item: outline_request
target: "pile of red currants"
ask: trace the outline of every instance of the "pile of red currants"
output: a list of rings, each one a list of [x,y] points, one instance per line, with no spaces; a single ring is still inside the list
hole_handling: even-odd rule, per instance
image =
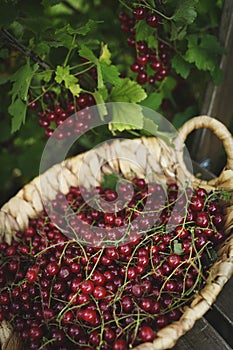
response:
[[[202,187],[195,190],[187,187],[182,188],[175,183],[169,183],[164,186],[157,183],[147,183],[141,177],[130,180],[123,179],[115,190],[101,186],[95,188],[92,193],[82,187],[71,187],[67,196],[59,192],[52,203],[50,213],[44,211],[38,219],[32,219],[26,231],[18,231],[10,244],[3,241],[0,245],[0,321],[7,320],[20,335],[26,349],[47,350],[95,350],[124,350],[155,339],[158,330],[179,319],[182,313],[182,306],[189,303],[195,294],[203,287],[210,266],[216,259],[216,248],[225,238],[223,230],[224,224],[224,197],[222,192],[215,191],[208,193]],[[113,205],[120,208],[113,213],[105,211]]]

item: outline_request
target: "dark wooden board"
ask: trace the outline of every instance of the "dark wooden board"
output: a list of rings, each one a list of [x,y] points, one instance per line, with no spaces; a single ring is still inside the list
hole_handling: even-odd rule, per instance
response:
[[[178,340],[177,345],[171,349],[173,350],[232,350],[232,348],[219,334],[208,322],[204,317],[196,322],[193,328]]]

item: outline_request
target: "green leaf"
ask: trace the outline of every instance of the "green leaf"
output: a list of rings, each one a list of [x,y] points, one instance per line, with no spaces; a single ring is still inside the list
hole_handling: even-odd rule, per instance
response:
[[[71,84],[67,86],[71,92],[73,96],[79,96],[81,92],[81,89],[79,84]]]
[[[110,115],[112,115],[112,119],[110,123],[109,124],[109,129],[112,131],[119,131],[121,132],[125,130],[140,130],[143,128],[144,118],[142,111],[142,107],[138,105],[134,104],[133,105],[128,103],[113,103],[111,107],[111,110]]]
[[[84,45],[82,45],[79,51],[79,55],[82,57],[83,57],[96,64],[98,64],[98,59],[95,55],[91,49]]]
[[[55,72],[55,81],[59,84],[63,82],[64,80],[65,87],[70,90],[73,95],[78,97],[81,91],[80,85],[78,84],[78,80],[74,75],[70,74],[70,66],[62,67],[64,66],[57,66],[57,68]]]
[[[192,105],[194,106],[190,106],[183,111],[184,112],[179,112],[175,114],[173,118],[172,123],[176,129],[178,129],[188,120],[198,114],[198,109],[196,105]]]
[[[213,81],[215,85],[219,85],[222,81],[224,74],[223,70],[218,67],[216,67],[216,68],[212,73],[211,71],[211,75],[213,79]]]
[[[27,107],[27,104],[20,99],[21,98],[17,98],[14,102],[12,102],[8,109],[8,112],[13,116],[12,120],[12,124],[11,131],[13,133],[18,130],[20,129],[21,125],[25,123]]]
[[[184,58],[180,55],[176,54],[172,59],[171,61],[172,67],[176,72],[176,73],[180,74],[185,80],[187,78],[190,72],[191,67],[189,63],[183,59]]]
[[[17,72],[15,72],[11,79],[13,86],[11,92],[12,96],[12,100],[11,104],[8,109],[9,113],[13,116],[12,123],[12,132],[17,131],[23,123],[25,123],[27,104],[27,99],[28,91],[32,78],[35,73],[39,68],[38,63],[31,66],[28,58],[26,64],[20,68]]]
[[[198,2],[197,0],[180,0],[178,1],[177,2],[178,6],[176,8],[175,12],[172,17],[172,19],[176,22],[184,24],[189,24],[193,23],[197,15],[196,6]]]
[[[97,82],[98,89],[104,88],[103,87],[104,85],[103,80],[102,71],[99,60],[98,59],[95,55],[91,49],[84,45],[82,45],[80,51],[79,49],[79,54],[80,56],[85,58],[96,65],[97,69],[98,83]]]
[[[215,36],[208,34],[204,36],[200,36],[193,34],[188,37],[188,48],[185,55],[185,59],[190,63],[194,63],[199,70],[201,70],[213,72],[218,65],[218,61],[219,55],[225,51],[222,47]]]
[[[111,101],[116,102],[130,102],[135,103],[140,102],[146,98],[147,96],[146,92],[144,90],[139,84],[134,81],[133,81],[128,78],[124,78],[119,85],[113,87],[111,93]]]
[[[108,65],[106,62],[102,61],[104,62],[100,62],[101,72],[102,73],[103,81],[106,82],[110,83],[113,85],[117,85],[121,84],[122,79],[119,77],[120,73],[117,68],[117,67],[113,65]]]
[[[151,27],[147,25],[146,21],[138,21],[135,26],[136,32],[136,41],[142,41],[146,40],[147,42],[148,37],[155,36],[152,34],[154,34],[156,30]],[[151,39],[150,40],[151,42]]]
[[[106,62],[106,64],[110,65],[111,63],[111,54],[108,48],[108,45],[106,44],[102,44],[101,53],[100,58],[99,56],[99,61],[102,62]]]
[[[68,33],[67,30],[67,28],[71,25],[67,24],[66,26],[55,31],[55,35],[54,33],[51,33],[52,37],[54,41],[50,44],[51,46],[58,47],[63,46],[69,49],[73,49],[77,47],[77,44],[75,40],[74,41],[74,36]]]
[[[72,35],[76,34],[85,36],[86,35],[91,31],[94,31],[96,28],[98,23],[102,23],[91,19],[89,19],[87,23],[84,25],[80,26],[76,28],[72,28],[70,24],[67,25],[67,32]]]
[[[101,186],[102,188],[106,189],[106,188],[114,190],[116,189],[117,184],[119,180],[119,175],[115,173],[111,173],[113,174],[104,174],[104,178],[102,183]]]
[[[163,93],[161,92],[153,92],[148,95],[148,97],[141,102],[140,101],[140,105],[142,105],[149,108],[154,110],[157,111],[161,104],[163,99]]]
[[[36,75],[38,78],[39,79],[44,81],[45,82],[49,82],[51,80],[53,72],[53,70],[47,70],[43,71],[36,73]]]
[[[107,109],[105,105],[105,101],[104,97],[106,93],[105,89],[103,88],[102,90],[96,91],[93,94],[94,97],[96,102],[99,113],[100,118],[103,122],[104,120],[104,115],[105,117],[108,113]]]
[[[47,43],[43,42],[40,42],[34,49],[34,51],[37,55],[42,56],[49,53],[50,51],[50,47]]]
[[[176,254],[180,255],[184,253],[182,246],[181,242],[180,244],[178,240],[174,240],[174,245],[173,252]]]
[[[171,35],[170,40],[173,41],[180,40],[180,41],[184,39],[187,34],[187,24],[181,25],[179,25],[175,22],[171,22]]]

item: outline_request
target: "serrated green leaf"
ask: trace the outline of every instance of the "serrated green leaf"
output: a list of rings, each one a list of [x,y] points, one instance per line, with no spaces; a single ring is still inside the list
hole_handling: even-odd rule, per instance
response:
[[[196,6],[198,2],[197,0],[181,0],[177,1],[177,5],[175,12],[172,17],[172,19],[176,22],[184,24],[189,24],[193,23],[197,15]]]
[[[173,22],[171,22],[171,35],[170,40],[173,41],[180,40],[180,41],[184,39],[187,33],[187,24],[179,25],[177,23]]]
[[[12,83],[13,81],[13,86],[11,92],[13,98],[14,100],[17,96],[20,98],[24,101],[28,100],[27,99],[28,89],[32,78],[35,72],[38,70],[39,66],[37,63],[32,66],[31,67],[29,59],[27,59],[27,63],[23,66],[17,70],[11,78]]]
[[[12,123],[12,132],[17,131],[23,123],[25,123],[27,104],[27,99],[28,91],[32,78],[35,73],[39,68],[38,63],[31,66],[28,58],[26,64],[17,71],[14,74],[11,78],[13,85],[11,92],[12,98],[11,104],[8,109],[9,113],[13,116]]]
[[[125,130],[140,130],[143,128],[144,118],[142,111],[142,107],[139,105],[127,103],[113,103],[111,106],[111,110],[110,114],[112,115],[112,119],[110,123],[109,124],[109,129],[112,131],[119,131],[121,132]]]
[[[72,35],[76,34],[85,36],[86,35],[91,31],[95,30],[98,23],[102,23],[91,19],[89,19],[87,23],[84,25],[80,26],[76,28],[70,27],[72,26],[68,24],[67,28],[67,32]]]
[[[36,75],[39,79],[45,81],[45,82],[49,82],[51,80],[53,72],[53,70],[47,70],[39,72]]]
[[[34,49],[34,51],[37,55],[42,56],[49,53],[50,51],[50,47],[47,43],[43,42],[40,42]]]
[[[136,41],[142,41],[146,40],[147,42],[148,37],[153,36],[154,32],[155,34],[155,29],[147,25],[146,21],[138,21],[135,26],[136,34]]]
[[[195,63],[196,67],[200,70],[208,71],[213,72],[218,64],[218,56],[224,52],[216,37],[212,35],[200,36],[193,34],[188,37],[188,48],[185,54],[185,59],[191,63]]]
[[[163,93],[161,92],[153,92],[155,93],[150,93],[147,98],[140,102],[140,105],[142,105],[149,108],[154,110],[157,111],[161,104],[163,99]]]
[[[55,35],[54,33],[51,33],[52,36],[54,40],[51,44],[52,46],[57,47],[63,46],[64,47],[70,49],[68,50],[73,49],[77,47],[77,44],[75,40],[74,41],[74,36],[68,33],[67,31],[67,27],[69,27],[69,24],[55,31]]]
[[[176,72],[176,73],[180,74],[185,80],[187,78],[190,72],[191,67],[190,63],[189,63],[183,59],[183,57],[177,54],[177,55],[174,56],[171,61],[172,67]]]
[[[111,64],[111,53],[108,48],[108,45],[102,43],[101,52],[101,56],[100,54],[99,60],[100,62],[104,62],[109,65]]]
[[[104,62],[100,62],[100,64],[103,80],[105,82],[111,83],[113,85],[117,85],[121,84],[122,79],[119,77],[120,73],[117,68],[117,67],[113,65],[108,65],[106,62],[102,61]]]
[[[68,87],[68,88],[71,92],[73,96],[77,96],[78,97],[80,95],[81,91],[80,85],[78,84],[70,84]]]
[[[24,102],[19,98],[18,98],[14,100],[8,109],[9,113],[13,116],[12,120],[12,124],[11,131],[13,133],[20,129],[21,125],[25,123],[27,107],[27,104]]]
[[[55,73],[55,80],[58,84],[62,84],[60,83],[64,82],[66,88],[69,89],[74,96],[79,96],[79,95],[81,91],[80,85],[78,84],[78,80],[74,75],[70,74],[70,66],[64,66],[66,67],[61,66],[57,66]]]
[[[82,45],[79,51],[79,55],[84,58],[85,58],[92,62],[96,64],[98,64],[98,59],[95,55],[91,49],[84,45]]]
[[[70,75],[70,67],[68,66],[65,67],[58,65],[55,72],[56,76],[55,74],[55,81],[60,84],[61,83]]]
[[[139,84],[134,81],[133,81],[128,78],[124,78],[119,85],[113,87],[111,93],[111,101],[116,102],[130,102],[135,103],[140,102],[145,99],[147,95],[143,88]]]

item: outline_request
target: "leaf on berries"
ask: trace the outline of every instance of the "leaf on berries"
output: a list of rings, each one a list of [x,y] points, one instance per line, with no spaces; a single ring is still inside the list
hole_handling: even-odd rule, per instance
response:
[[[193,23],[197,15],[196,6],[198,2],[197,0],[181,0],[177,1],[177,6],[172,18],[175,22],[185,24],[189,24]]]
[[[139,130],[143,128],[144,118],[142,111],[142,107],[138,105],[134,104],[132,105],[128,103],[113,103],[111,106],[111,110],[109,114],[112,116],[112,120],[109,123],[109,128],[112,132],[116,131],[120,131],[121,132],[125,130]]]
[[[70,74],[70,67],[68,66],[65,67],[61,66],[57,66],[55,73],[55,80],[58,84],[62,84],[60,83],[64,82],[66,88],[69,89],[74,96],[79,96],[79,95],[81,91],[80,85],[78,84],[78,80],[74,75]]]
[[[19,68],[14,74],[11,79],[13,86],[11,91],[12,99],[11,104],[8,109],[9,113],[13,116],[12,123],[12,127],[11,131],[12,133],[20,129],[21,125],[25,123],[27,106],[27,102],[28,90],[32,79],[35,73],[39,68],[39,64],[30,65],[30,61],[28,58],[25,65]]]
[[[140,105],[142,105],[151,109],[155,111],[157,111],[161,105],[163,98],[163,94],[160,90],[160,92],[154,92],[148,95],[146,99],[144,99],[141,103],[140,101]]]
[[[185,79],[187,78],[190,72],[191,67],[190,63],[189,63],[183,59],[183,57],[177,54],[172,58],[171,62],[173,69]]]
[[[102,183],[101,186],[103,188],[108,188],[114,190],[116,189],[116,186],[119,180],[119,175],[115,173],[111,173],[113,174],[104,174],[104,178]]]
[[[101,52],[101,56],[100,54],[99,61],[102,62],[106,62],[106,64],[110,65],[111,63],[111,54],[108,48],[108,45],[102,43]]]
[[[144,90],[139,84],[134,81],[133,81],[128,78],[123,78],[125,79],[121,79],[121,81],[119,85],[113,87],[111,93],[111,101],[114,102],[127,102],[136,103],[140,102],[146,98],[147,96],[146,92]]]
[[[150,36],[155,32],[155,29],[147,25],[146,21],[139,21],[135,24],[136,36],[136,41],[147,41]]]
[[[220,44],[215,36],[209,34],[204,36],[199,36],[194,34],[189,36],[188,37],[188,48],[185,55],[186,60],[191,63],[195,63],[196,67],[200,70],[208,71],[212,72],[215,70],[218,60],[220,54],[224,53],[224,50]]]
[[[79,96],[79,95],[81,91],[80,85],[76,83],[73,84],[74,83],[69,84],[67,87],[67,89],[68,87],[71,92],[73,96]]]
[[[181,242],[180,244],[178,240],[174,240],[174,244],[173,249],[174,254],[178,254],[179,255],[183,254],[184,251],[183,250]]]
[[[89,61],[94,63],[97,64],[98,64],[98,59],[95,55],[91,49],[84,45],[82,45],[79,51],[79,55],[84,58],[88,59]]]
[[[106,82],[110,83],[115,86],[121,84],[122,79],[119,77],[120,73],[115,65],[108,65],[106,62],[102,61],[104,62],[100,62],[101,71],[104,83],[105,82]]]

